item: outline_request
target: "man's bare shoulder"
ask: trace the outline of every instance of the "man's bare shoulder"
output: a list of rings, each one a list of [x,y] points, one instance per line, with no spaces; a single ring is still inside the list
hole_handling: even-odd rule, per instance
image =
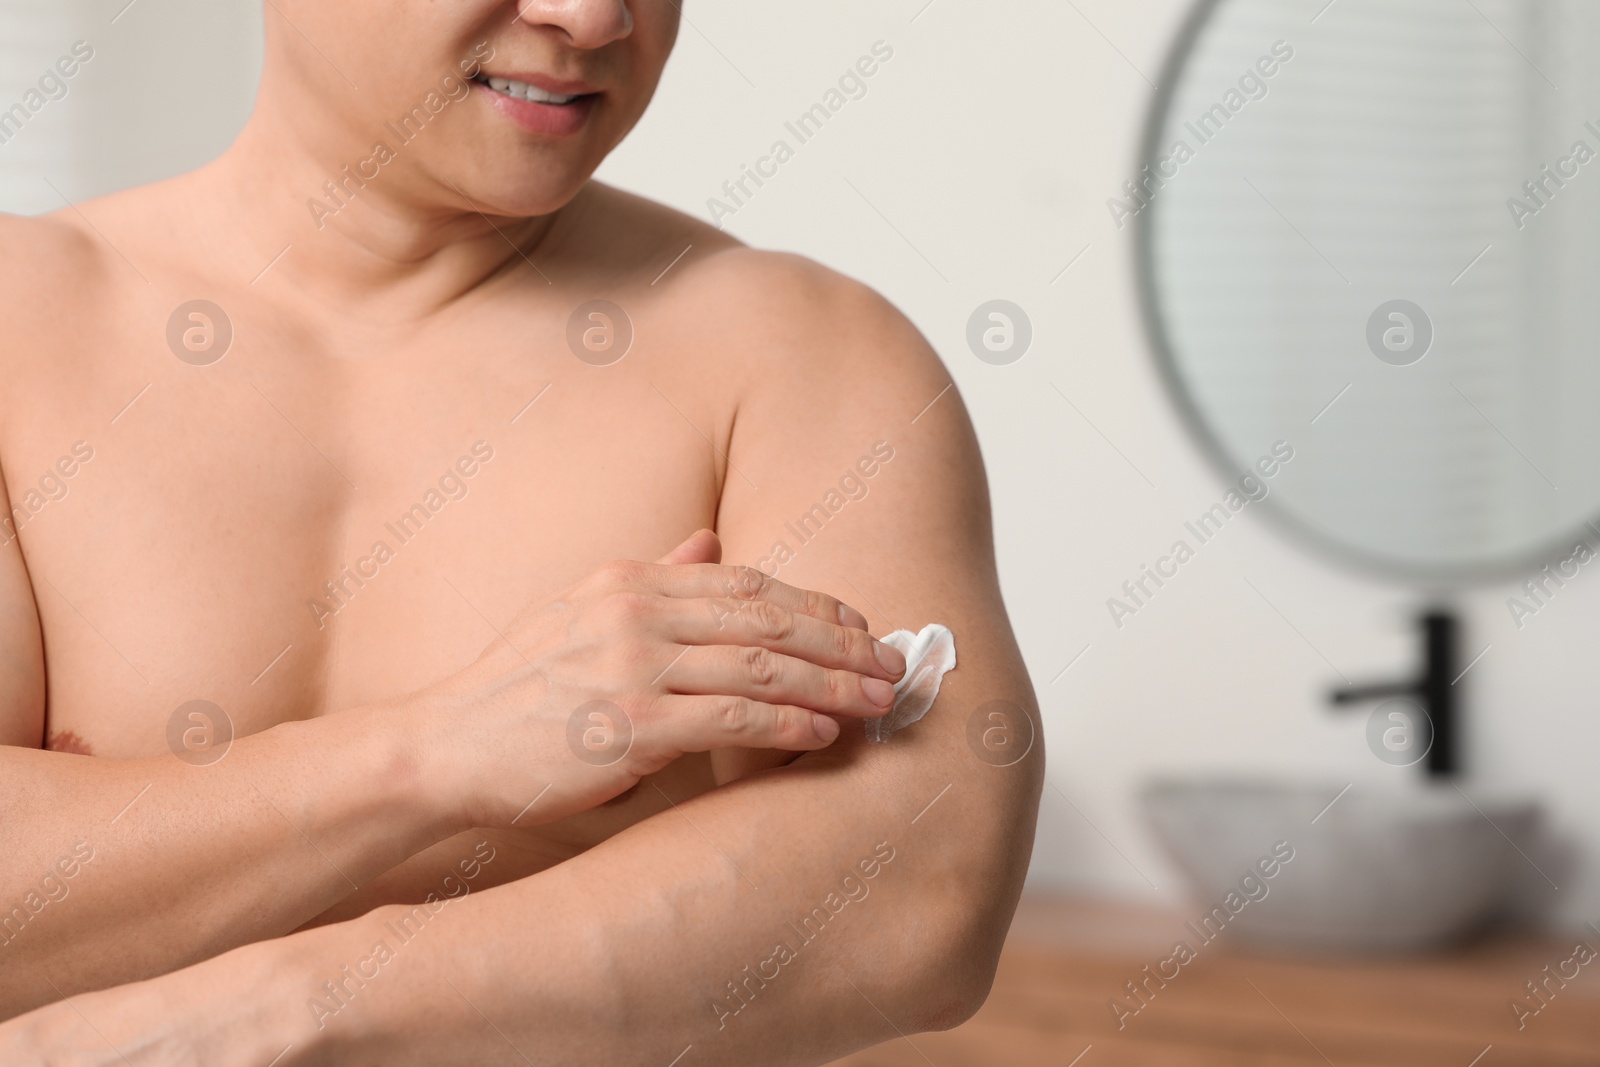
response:
[[[707,346],[730,375],[744,383],[746,400],[767,396],[786,405],[803,399],[837,406],[848,396],[870,392],[881,397],[920,396],[931,387],[936,391],[949,382],[949,373],[920,332],[898,308],[868,285],[800,255],[734,245],[707,255],[687,267],[678,283],[680,313],[694,314],[709,332],[713,343]]]
[[[812,397],[819,402],[837,402],[842,393],[896,394],[908,400],[949,384],[950,376],[922,335],[895,306],[869,286],[802,255],[753,248],[709,224],[667,206],[593,181],[577,203],[576,235],[582,236],[586,258],[614,274],[634,277],[662,331],[680,340],[675,352],[739,391],[741,407],[765,395],[785,404]]]
[[[71,314],[83,307],[106,274],[106,248],[103,241],[65,213],[24,216],[0,213],[0,305],[7,322],[48,322],[58,314]]]
[[[58,287],[68,274],[97,269],[101,257],[91,237],[60,213],[42,216],[18,216],[0,213],[0,280],[4,285],[2,299],[8,304],[23,306]]]
[[[0,344],[0,358],[7,361],[32,347],[28,342],[38,333],[74,323],[92,303],[105,275],[104,253],[93,236],[59,214],[31,218],[0,213],[0,317],[8,323],[6,343]]]

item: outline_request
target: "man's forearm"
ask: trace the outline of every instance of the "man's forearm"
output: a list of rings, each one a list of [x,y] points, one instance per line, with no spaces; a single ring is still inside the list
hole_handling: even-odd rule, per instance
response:
[[[364,882],[451,832],[414,781],[420,770],[392,732],[373,728],[373,712],[356,711],[324,719],[290,723],[237,741],[218,762],[199,767],[169,758],[116,761],[9,747],[0,748],[0,809],[7,863],[0,889],[0,1017],[8,1017],[59,997],[164,973],[246,943],[287,933],[330,906]]]
[[[968,751],[961,726],[978,700],[957,695],[940,701],[944,729],[908,730],[886,745],[850,744],[685,802],[548,872],[429,909],[385,908],[359,919],[259,948],[277,954],[281,1012],[273,1036],[299,1035],[289,1062],[333,1063],[348,1055],[386,1064],[668,1064],[690,1044],[694,1064],[814,1064],[901,1033],[954,1025],[981,1004],[1027,866],[1043,751],[1011,767],[991,767]]]

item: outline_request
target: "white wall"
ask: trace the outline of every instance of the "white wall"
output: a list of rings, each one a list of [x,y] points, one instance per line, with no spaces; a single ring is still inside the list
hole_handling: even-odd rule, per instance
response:
[[[895,49],[861,100],[851,102],[726,224],[753,245],[799,250],[873,284],[909,313],[943,355],[974,413],[991,475],[1001,567],[1009,605],[1045,711],[1051,765],[1032,877],[1035,884],[1146,896],[1175,895],[1179,884],[1139,821],[1136,788],[1155,771],[1240,770],[1367,789],[1397,778],[1365,748],[1363,713],[1334,716],[1321,697],[1339,671],[1354,679],[1412,669],[1415,592],[1366,581],[1310,557],[1246,511],[1119,631],[1104,603],[1224,491],[1175,418],[1141,338],[1131,280],[1129,233],[1115,228],[1104,203],[1134,171],[1135,140],[1151,86],[1185,5],[1181,0],[1081,0],[985,6],[973,0],[814,1],[803,6],[694,0],[659,97],[640,129],[603,168],[602,177],[703,216],[711,198],[879,39]],[[1507,586],[1467,596],[1467,656],[1492,646],[1466,677],[1471,794],[1531,793],[1545,800],[1565,856],[1533,853],[1558,890],[1527,868],[1528,904],[1571,922],[1600,915],[1600,778],[1592,768],[1600,747],[1591,634],[1600,632],[1600,580],[1586,573],[1518,632],[1506,608]],[[115,31],[143,41],[118,55],[117,111],[95,112],[97,142],[72,179],[78,191],[106,188],[187,164],[222,146],[250,106],[257,5],[141,0],[105,35],[108,72]],[[1033,350],[1014,366],[987,366],[968,352],[963,335],[970,310],[996,296],[1022,304],[1035,323]],[[206,92],[196,93],[183,63],[206,63]],[[1306,8],[1308,22],[1324,0],[1293,0]]]
[[[190,169],[224,150],[251,110],[260,69],[261,4],[259,0],[5,0],[0,9],[0,109],[10,109],[79,40],[89,45],[94,55],[67,82],[66,95],[43,106],[14,139],[0,145],[0,210],[30,215],[63,207],[61,194],[74,201]]]

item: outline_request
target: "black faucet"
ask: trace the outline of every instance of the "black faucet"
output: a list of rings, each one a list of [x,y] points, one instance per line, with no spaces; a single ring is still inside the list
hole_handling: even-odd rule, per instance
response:
[[[1339,705],[1393,696],[1416,697],[1428,721],[1418,725],[1427,733],[1418,738],[1430,742],[1426,752],[1426,770],[1431,777],[1442,778],[1456,775],[1460,770],[1458,708],[1454,684],[1457,679],[1456,658],[1459,627],[1457,617],[1447,610],[1435,608],[1423,613],[1418,620],[1423,637],[1424,664],[1420,678],[1383,684],[1358,685],[1335,688],[1330,695],[1332,702]]]

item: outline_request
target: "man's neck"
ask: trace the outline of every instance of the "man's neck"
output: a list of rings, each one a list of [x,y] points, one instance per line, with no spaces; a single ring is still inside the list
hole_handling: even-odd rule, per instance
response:
[[[507,267],[531,259],[558,215],[506,219],[481,210],[466,191],[423,174],[405,158],[385,166],[380,179],[361,182],[346,170],[365,154],[349,148],[354,139],[292,119],[289,108],[272,106],[264,100],[227,153],[185,179],[191,214],[217,234],[233,233],[235,238],[215,241],[218,252],[240,260],[240,274],[255,285],[296,301],[360,316],[371,314],[392,323],[422,319],[462,298]]]

